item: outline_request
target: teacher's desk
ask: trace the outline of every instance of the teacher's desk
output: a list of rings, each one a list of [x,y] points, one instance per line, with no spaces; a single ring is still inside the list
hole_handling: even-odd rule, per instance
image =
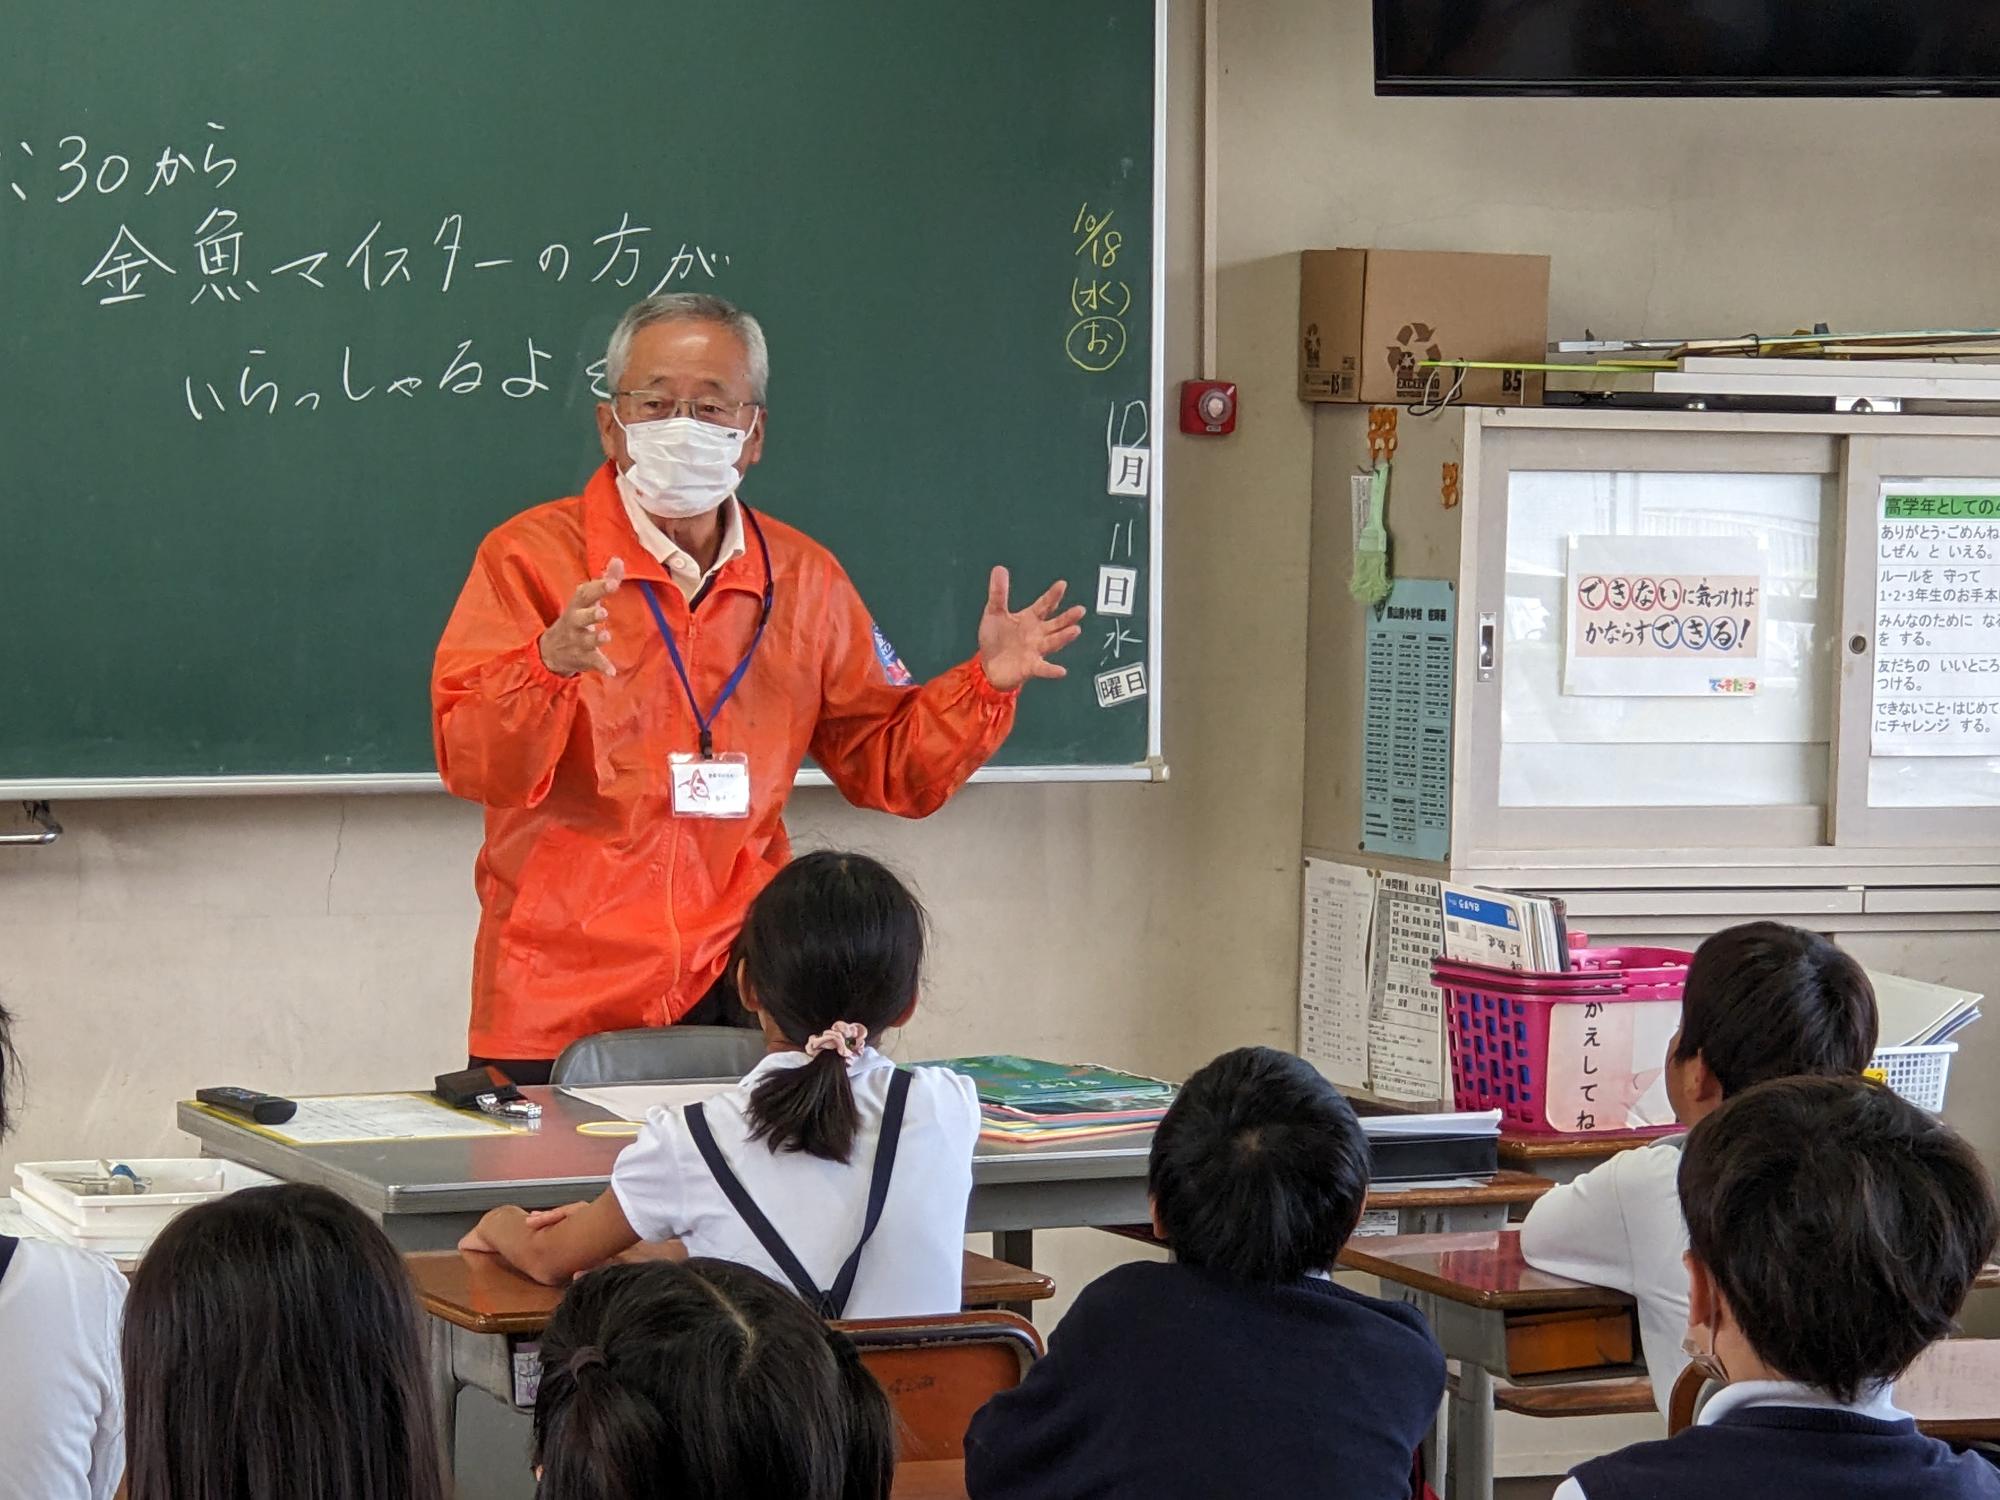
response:
[[[608,1185],[612,1164],[630,1138],[580,1134],[577,1126],[613,1120],[607,1112],[554,1088],[531,1087],[521,1091],[544,1108],[537,1127],[517,1133],[427,1140],[358,1142],[303,1146],[290,1143],[188,1100],[177,1105],[178,1127],[199,1141],[204,1154],[242,1162],[285,1180],[315,1183],[338,1193],[380,1221],[398,1250],[450,1249],[490,1209],[508,1203],[534,1210],[594,1197]],[[1034,1230],[1140,1224],[1149,1217],[1146,1179],[1150,1132],[1093,1141],[1033,1146],[980,1141],[976,1150],[966,1232],[993,1234],[995,1256],[1018,1266],[1032,1267]],[[1370,1209],[1396,1208],[1398,1230],[1407,1233],[1498,1228],[1520,1193],[1497,1192],[1487,1183],[1448,1188],[1383,1186],[1370,1196]]]

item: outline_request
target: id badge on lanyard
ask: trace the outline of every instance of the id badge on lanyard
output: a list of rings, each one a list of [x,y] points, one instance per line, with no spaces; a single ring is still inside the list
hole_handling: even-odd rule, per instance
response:
[[[750,812],[751,782],[747,755],[727,752],[705,758],[683,752],[669,756],[672,785],[672,807],[676,816],[700,818],[733,819],[747,818]]]
[[[715,752],[713,728],[723,709],[741,683],[760,644],[771,612],[774,589],[770,553],[760,525],[748,506],[740,506],[756,536],[764,561],[765,581],[760,618],[748,648],[705,714],[700,706],[675,639],[650,583],[642,583],[642,590],[693,713],[699,736],[699,754],[680,752],[669,755],[672,808],[677,817],[743,820],[750,815],[752,790],[749,761],[745,753]]]

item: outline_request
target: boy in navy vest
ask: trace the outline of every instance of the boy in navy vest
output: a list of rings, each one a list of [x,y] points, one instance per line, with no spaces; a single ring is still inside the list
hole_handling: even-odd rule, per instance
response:
[[[1665,1057],[1665,1090],[1677,1119],[1691,1128],[1735,1095],[1765,1080],[1802,1075],[1859,1077],[1873,1055],[1879,1030],[1873,986],[1858,963],[1822,935],[1774,922],[1754,922],[1727,929],[1702,943],[1687,973],[1681,1023]],[[1630,1293],[1636,1300],[1645,1361],[1663,1414],[1686,1358],[1680,1347],[1688,1316],[1687,1240],[1676,1188],[1682,1142],[1679,1138],[1619,1153],[1577,1179],[1552,1190],[1532,1207],[1519,1234],[1522,1257],[1541,1270]]]
[[[2000,1500],[2000,1470],[1923,1435],[1894,1403],[1893,1382],[1927,1346],[1948,1333],[2000,1230],[1991,1184],[1973,1151],[1948,1126],[1881,1087],[1862,1080],[1795,1078],[1757,1084],[1708,1117],[1688,1136],[1678,1182],[1690,1238],[1689,1353],[1710,1378],[1724,1382],[1688,1431],[1583,1464],[1557,1491],[1556,1500],[1712,1500],[1718,1496],[1811,1496],[1815,1500]]]
[[[1148,1173],[1155,1227],[1176,1260],[1123,1265],[1085,1289],[1020,1387],[998,1396],[974,1418],[966,1442],[966,1485],[973,1500],[1142,1500],[1226,1496],[1238,1500],[1334,1494],[1345,1500],[1409,1500],[1415,1449],[1436,1415],[1445,1376],[1441,1352],[1416,1310],[1346,1290],[1329,1279],[1337,1255],[1358,1221],[1368,1183],[1370,1150],[1348,1102],[1302,1059],[1266,1048],[1246,1048],[1223,1055],[1189,1079],[1157,1130]]]

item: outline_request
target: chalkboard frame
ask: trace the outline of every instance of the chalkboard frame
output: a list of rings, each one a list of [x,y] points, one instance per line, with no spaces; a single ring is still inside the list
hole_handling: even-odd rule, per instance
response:
[[[1169,0],[1153,0],[1153,45],[1150,360],[1147,394],[1153,450],[1147,499],[1147,579],[1150,628],[1145,644],[1148,679],[1146,758],[1130,765],[1076,764],[987,766],[970,779],[986,783],[1034,783],[1164,781],[1168,774],[1163,745],[1163,654],[1160,624],[1164,617],[1163,560],[1164,419],[1166,415],[1165,332],[1166,239],[1168,201],[1166,147]],[[434,793],[444,789],[436,772],[330,772],[326,773],[0,778],[0,797],[38,803],[54,799],[96,799],[271,795]],[[797,773],[796,786],[830,786],[829,778],[815,767],[805,766]]]

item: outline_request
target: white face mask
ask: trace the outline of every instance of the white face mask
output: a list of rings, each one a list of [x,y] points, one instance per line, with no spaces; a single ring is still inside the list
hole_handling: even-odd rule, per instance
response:
[[[1713,1330],[1709,1330],[1709,1347],[1704,1351],[1695,1335],[1696,1330],[1690,1327],[1682,1342],[1682,1352],[1688,1357],[1689,1363],[1699,1370],[1708,1380],[1725,1385],[1730,1383],[1730,1378],[1715,1348],[1716,1338]]]
[[[621,425],[632,465],[620,478],[630,484],[635,499],[648,512],[663,519],[684,519],[712,512],[734,493],[741,479],[737,468],[749,431],[704,422],[688,416]]]

